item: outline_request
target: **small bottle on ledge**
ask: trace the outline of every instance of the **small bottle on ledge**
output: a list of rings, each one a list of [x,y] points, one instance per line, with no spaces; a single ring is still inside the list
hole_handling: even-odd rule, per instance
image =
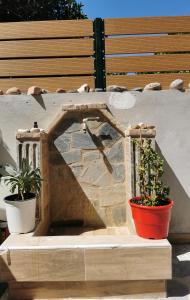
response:
[[[35,120],[33,127],[33,128],[30,129],[31,134],[32,133],[36,133],[40,132],[40,129],[38,128],[38,124]]]

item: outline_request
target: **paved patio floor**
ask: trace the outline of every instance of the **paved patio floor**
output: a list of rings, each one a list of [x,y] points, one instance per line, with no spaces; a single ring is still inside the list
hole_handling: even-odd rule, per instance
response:
[[[173,279],[170,281],[168,281],[168,287],[167,285],[168,293],[168,298],[164,298],[163,300],[165,299],[178,300],[189,300],[190,298],[190,245],[173,245],[172,250],[173,248]]]

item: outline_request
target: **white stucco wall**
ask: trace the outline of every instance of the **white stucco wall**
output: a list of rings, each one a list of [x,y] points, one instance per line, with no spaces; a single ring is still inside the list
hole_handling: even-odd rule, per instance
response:
[[[137,92],[115,93],[100,93],[78,94],[48,94],[36,97],[23,95],[13,96],[0,96],[0,164],[16,162],[16,145],[15,134],[18,128],[31,128],[35,120],[41,128],[46,128],[53,119],[63,103],[89,102],[104,102],[106,101],[111,111],[119,121],[127,126],[129,124],[135,124],[141,122],[154,124],[157,129],[157,134],[156,139],[158,147],[165,161],[165,180],[171,189],[171,197],[175,200],[170,231],[177,233],[190,233],[190,140],[189,136],[190,128],[190,89],[185,92],[173,91],[149,91],[142,93]],[[0,200],[0,220],[5,217],[4,213],[3,202]],[[0,199],[8,192],[3,187],[0,187]]]

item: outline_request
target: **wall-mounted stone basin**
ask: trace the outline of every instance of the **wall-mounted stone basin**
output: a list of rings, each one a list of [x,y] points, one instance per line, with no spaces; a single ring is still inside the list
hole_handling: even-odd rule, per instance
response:
[[[34,232],[25,235],[11,236],[6,240],[0,248],[0,280],[9,282],[10,299],[63,299],[82,298],[82,299],[115,297],[119,299],[164,297],[166,292],[165,281],[171,278],[171,247],[167,240],[152,241],[140,238],[133,233],[126,200],[130,197],[131,178],[127,167],[130,163],[130,151],[125,129],[112,117],[105,104],[100,104],[65,106],[46,131],[40,134],[17,135],[17,139],[22,146],[20,153],[24,155],[26,145],[36,143],[39,151],[39,163],[44,180],[42,186],[41,200],[39,206],[40,221]],[[88,121],[89,132],[83,133],[82,120],[89,117],[99,117],[99,121]]]

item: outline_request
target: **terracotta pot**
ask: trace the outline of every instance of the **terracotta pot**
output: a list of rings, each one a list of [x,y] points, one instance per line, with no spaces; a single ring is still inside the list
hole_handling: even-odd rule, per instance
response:
[[[173,204],[173,200],[169,199],[168,198],[168,203],[167,205],[159,206],[146,206],[140,205],[133,203],[132,202],[133,199],[138,200],[140,200],[140,197],[133,197],[135,198],[129,200],[129,204],[130,204],[132,210],[132,214],[134,221],[136,229],[137,234],[141,237],[151,239],[162,239],[167,238],[169,229],[169,225],[171,216],[171,211]]]

